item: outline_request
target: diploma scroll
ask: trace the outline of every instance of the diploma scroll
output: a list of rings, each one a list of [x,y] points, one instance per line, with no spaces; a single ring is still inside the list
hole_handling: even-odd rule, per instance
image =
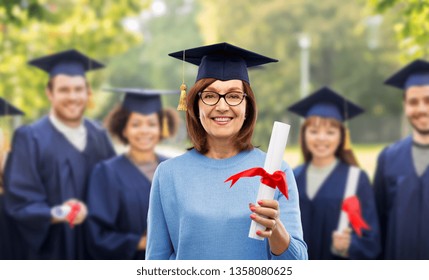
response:
[[[359,172],[360,172],[358,168],[353,166],[349,168],[349,170],[343,200],[344,201],[349,197],[353,197],[356,193],[358,180],[359,178]],[[346,212],[343,210],[341,210],[338,224],[337,229],[338,232],[343,232],[349,225],[349,219]]]
[[[270,140],[264,167],[265,171],[269,173],[273,173],[281,168],[281,166],[290,128],[290,125],[280,122],[275,121],[273,127]],[[274,199],[275,189],[266,185],[261,182],[259,189],[256,201],[267,199],[270,200]],[[259,224],[252,220],[248,237],[255,239],[261,240],[265,239],[256,234],[257,230],[264,231],[265,227]]]

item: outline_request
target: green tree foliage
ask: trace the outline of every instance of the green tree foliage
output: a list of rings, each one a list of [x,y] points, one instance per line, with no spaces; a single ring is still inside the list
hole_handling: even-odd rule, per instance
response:
[[[30,59],[71,48],[75,48],[107,64],[111,58],[126,51],[131,47],[142,40],[141,34],[124,31],[122,21],[125,17],[135,15],[149,6],[149,1],[133,0],[61,0],[5,1],[0,6],[0,17],[1,21],[0,30],[0,93],[7,99],[25,111],[27,120],[33,120],[48,110],[49,105],[44,93],[44,89],[48,78],[46,74],[39,70],[26,64]],[[106,72],[102,70],[86,75],[95,89],[105,80]]]
[[[254,139],[256,144],[267,144],[274,119],[292,123],[291,137],[293,141],[297,141],[299,120],[286,111],[286,107],[300,98],[300,49],[298,45],[298,38],[301,33],[307,33],[311,39],[310,64],[311,92],[322,86],[329,86],[361,105],[367,110],[367,114],[356,121],[351,122],[352,136],[360,141],[377,141],[388,138],[397,138],[400,133],[388,128],[383,135],[378,127],[368,128],[370,124],[384,116],[400,115],[400,98],[385,98],[392,96],[382,82],[395,66],[394,56],[396,49],[391,33],[380,29],[377,35],[379,43],[378,48],[368,48],[368,29],[364,22],[367,16],[364,1],[348,1],[326,0],[322,2],[309,0],[274,0],[270,1],[256,0],[238,0],[234,1],[222,0],[201,0],[202,10],[198,18],[206,43],[227,41],[278,59],[279,63],[268,65],[259,70],[251,71],[251,83],[257,97],[259,109],[259,118]],[[385,18],[383,24],[389,23],[389,19]]]
[[[400,48],[401,48],[401,59],[406,62],[416,58],[427,57],[429,50],[429,0],[368,0],[369,5],[373,8],[374,12],[386,15],[388,14],[394,17],[395,24],[391,27],[396,33]]]
[[[165,7],[165,12],[161,15],[157,15],[153,12],[139,18],[139,24],[141,31],[144,35],[145,41],[138,45],[136,45],[127,52],[115,58],[111,65],[108,80],[109,84],[116,87],[136,87],[170,89],[179,89],[182,82],[182,62],[168,56],[168,53],[199,45],[202,43],[200,31],[195,21],[196,16],[198,12],[198,8],[193,2],[184,0],[171,0],[164,2],[169,5]],[[187,64],[184,69],[185,71],[185,82],[190,86],[194,82],[197,67]],[[173,101],[177,107],[177,96]]]
[[[303,0],[152,0],[24,0],[18,1],[0,0],[0,93],[27,112],[27,121],[38,117],[48,109],[48,103],[43,92],[47,78],[44,73],[25,64],[29,59],[68,48],[76,48],[107,64],[107,69],[87,74],[95,90],[101,86],[176,89],[182,82],[182,65],[184,70],[184,79],[188,86],[193,85],[197,67],[166,56],[170,52],[201,45],[226,41],[278,59],[279,63],[270,64],[250,71],[251,81],[259,105],[259,118],[255,133],[255,143],[266,147],[273,122],[278,119],[292,124],[291,142],[297,142],[299,119],[288,112],[285,108],[300,98],[300,61],[301,51],[298,45],[298,38],[303,32],[311,38],[310,59],[310,92],[322,86],[329,86],[364,107],[368,113],[350,122],[353,139],[358,142],[379,141],[389,141],[398,138],[399,133],[396,126],[402,111],[400,94],[382,84],[383,80],[401,65],[397,58],[398,49],[392,27],[400,15],[385,12],[381,26],[369,27],[367,18],[371,15],[365,1],[384,2],[383,11],[404,9],[401,1],[362,0],[350,1],[327,0],[323,1]],[[91,114],[101,119],[118,100],[119,96],[96,90],[97,110],[90,110]],[[133,16],[137,21],[140,33],[134,33],[124,29],[123,20]],[[155,2],[167,4],[162,14],[158,14],[151,10]],[[167,105],[175,106],[178,98],[171,97],[163,99]]]
[[[44,20],[46,16],[46,10],[44,5],[46,1],[34,0],[2,0],[0,3],[0,8],[2,11],[2,19],[7,22],[17,25],[22,25],[23,21],[22,17],[25,16],[27,18],[34,18],[40,20]]]
[[[114,58],[108,69],[107,83],[112,87],[135,87],[159,89],[179,89],[183,79],[189,88],[195,80],[197,67],[170,57],[166,54],[176,51],[197,46],[202,44],[202,35],[196,20],[200,10],[198,3],[187,0],[170,0],[164,2],[166,6],[162,14],[157,14],[152,8],[138,18],[139,26],[145,39],[142,43],[135,46],[125,53]],[[112,97],[99,112],[97,118],[102,119],[118,101],[122,97],[107,93],[107,95]],[[174,144],[188,147],[185,123],[181,122],[178,136],[171,140]],[[164,107],[177,108],[179,95],[162,96]],[[184,113],[179,111],[180,117],[184,119]],[[184,140],[180,145],[176,142]]]

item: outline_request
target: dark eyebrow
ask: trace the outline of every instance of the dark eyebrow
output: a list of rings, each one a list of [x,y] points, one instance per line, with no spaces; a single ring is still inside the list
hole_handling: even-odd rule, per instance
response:
[[[228,92],[233,91],[242,91],[244,90],[239,87],[230,87],[232,88],[228,88],[227,92],[228,90]],[[217,92],[219,91],[215,88],[211,86],[209,86],[205,89],[203,90],[206,91],[213,91]]]

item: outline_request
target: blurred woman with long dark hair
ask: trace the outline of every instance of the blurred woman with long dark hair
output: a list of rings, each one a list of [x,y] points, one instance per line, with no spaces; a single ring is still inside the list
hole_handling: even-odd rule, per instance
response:
[[[320,90],[289,107],[289,110],[305,118],[300,131],[300,142],[303,156],[305,163],[294,170],[299,192],[301,215],[305,240],[308,246],[309,259],[375,259],[380,251],[378,223],[373,192],[368,177],[364,171],[358,168],[357,161],[350,147],[348,132],[344,124],[345,121],[363,112],[359,107],[328,88],[321,88]],[[350,219],[351,227],[347,225]]]

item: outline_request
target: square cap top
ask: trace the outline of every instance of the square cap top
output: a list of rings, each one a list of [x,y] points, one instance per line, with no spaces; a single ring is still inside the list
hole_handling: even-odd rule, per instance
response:
[[[104,65],[97,61],[87,56],[76,50],[73,49],[45,56],[31,60],[28,63],[33,66],[37,67],[46,72],[52,77],[61,74],[72,76],[85,76],[85,72],[98,69],[104,67]]]
[[[221,43],[193,48],[171,53],[168,55],[173,57],[190,63],[199,66],[196,81],[205,78],[213,78],[224,81],[236,79],[244,81],[250,84],[247,68],[273,62],[278,62],[278,60],[271,58],[262,55],[224,42],[225,43]]]
[[[0,97],[0,116],[19,115],[24,115],[24,112],[19,109],[8,102],[4,99]]]
[[[391,86],[401,89],[407,90],[409,88],[413,86],[420,86],[429,85],[429,62],[419,59],[417,59],[410,63],[404,67],[387,79],[384,83]]]
[[[331,89],[327,87],[323,87],[312,94],[290,106],[288,110],[296,114],[305,118],[316,116],[335,119],[341,122],[352,118],[364,112],[364,110],[360,107],[348,100]]]
[[[122,104],[123,107],[132,112],[142,113],[140,114],[146,115],[161,111],[162,109],[161,95],[168,94],[180,94],[180,90],[163,90],[153,89],[131,88],[110,88],[105,90],[110,92],[123,93],[125,94]]]

